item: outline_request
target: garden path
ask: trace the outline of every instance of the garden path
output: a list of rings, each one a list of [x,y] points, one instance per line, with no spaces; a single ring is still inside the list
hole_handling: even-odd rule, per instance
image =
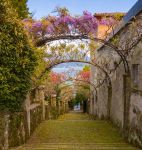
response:
[[[56,120],[49,120],[42,123],[41,124],[34,133],[30,139],[26,144],[22,146],[17,148],[16,150],[137,150],[137,149],[130,145],[126,143],[118,132],[116,128],[114,128],[111,124],[106,121],[95,120],[93,116],[77,112],[72,112],[61,116]]]

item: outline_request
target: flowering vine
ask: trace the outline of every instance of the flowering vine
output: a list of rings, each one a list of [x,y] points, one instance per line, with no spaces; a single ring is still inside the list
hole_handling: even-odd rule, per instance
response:
[[[58,15],[56,16],[49,16],[40,20],[34,20],[30,18],[28,19],[24,19],[23,21],[25,28],[29,33],[33,40],[36,42],[39,40],[49,37],[53,37],[67,35],[81,35],[96,36],[96,32],[98,28],[98,24],[99,26],[100,24],[110,26],[115,25],[117,20],[111,17],[109,19],[104,17],[105,18],[99,19],[87,11],[84,11],[82,16],[72,16],[68,13],[62,14],[64,13],[58,13]]]

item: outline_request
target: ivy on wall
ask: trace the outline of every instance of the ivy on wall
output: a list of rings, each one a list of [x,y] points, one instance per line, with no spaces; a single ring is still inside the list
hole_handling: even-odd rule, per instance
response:
[[[27,93],[31,85],[31,79],[30,79],[33,73],[35,65],[36,65],[36,56],[34,50],[34,48],[29,41],[29,40],[24,30],[23,31],[23,26],[19,19],[18,20],[18,15],[16,11],[12,7],[11,0],[1,0],[0,3],[0,11],[1,9],[0,18],[0,111],[20,111],[21,109]]]

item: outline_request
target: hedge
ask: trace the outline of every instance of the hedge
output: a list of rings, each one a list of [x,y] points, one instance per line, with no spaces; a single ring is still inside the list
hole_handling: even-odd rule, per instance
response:
[[[27,36],[27,35],[23,29],[23,26],[21,22],[18,18],[18,14],[16,12],[12,7],[11,2],[10,0],[1,0],[0,3],[0,11],[1,9],[0,18],[0,111],[21,111],[23,102],[24,102],[27,93],[31,85],[31,79],[30,79],[33,73],[36,63],[36,56],[34,50],[34,48],[30,42]]]

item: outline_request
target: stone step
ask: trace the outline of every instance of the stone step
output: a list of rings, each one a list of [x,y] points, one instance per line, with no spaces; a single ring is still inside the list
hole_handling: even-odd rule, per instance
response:
[[[20,147],[15,150],[139,150],[137,149],[132,147],[127,145],[128,144],[122,143],[90,143],[86,144],[74,143],[76,144],[70,143],[57,143],[59,144],[55,143],[41,143],[43,144],[26,145],[20,148]]]

